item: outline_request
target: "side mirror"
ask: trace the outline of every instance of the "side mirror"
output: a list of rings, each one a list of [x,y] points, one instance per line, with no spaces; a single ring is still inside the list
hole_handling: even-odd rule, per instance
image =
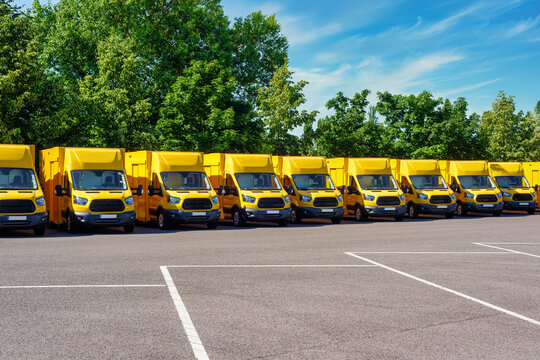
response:
[[[149,196],[157,195],[159,196],[163,196],[163,192],[162,192],[161,188],[156,188],[152,185],[149,185],[148,188],[148,192]]]
[[[400,187],[402,188],[401,189],[403,193],[408,193],[409,191],[409,190],[408,186],[404,185]]]
[[[294,196],[295,194],[294,187],[291,185],[289,185],[286,189],[287,193],[289,193],[289,194]]]
[[[350,186],[346,189],[348,189],[348,194],[359,194],[359,193],[355,186]]]
[[[533,189],[536,191],[539,191],[539,185],[535,185]]]
[[[340,185],[337,189],[341,192],[339,193],[343,194],[345,193],[345,186],[343,185],[341,187]]]
[[[224,192],[223,187],[223,185],[219,185],[218,189],[217,190],[217,194],[219,195],[223,195],[223,190]]]
[[[222,190],[222,194],[225,195],[225,196],[230,194],[230,189],[228,185],[227,185],[225,186],[224,186]]]
[[[56,185],[55,188],[55,196],[59,196],[57,197],[63,196],[63,187],[62,189],[61,185]]]
[[[132,194],[133,195],[139,196],[143,194],[143,186],[141,185],[139,185],[135,188],[131,188]]]

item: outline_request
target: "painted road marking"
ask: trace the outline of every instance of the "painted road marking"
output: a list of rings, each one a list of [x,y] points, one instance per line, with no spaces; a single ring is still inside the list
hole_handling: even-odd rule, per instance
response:
[[[540,321],[536,320],[514,312],[492,304],[476,298],[445,287],[429,281],[423,279],[410,274],[385,265],[355,254],[354,252],[344,252],[346,254],[367,262],[378,266],[401,275],[420,282],[425,284],[448,292],[466,299],[480,304],[493,309],[518,318],[536,325],[540,326]]]
[[[196,359],[203,360],[207,360],[209,359],[205,349],[194,326],[189,314],[183,302],[171,276],[166,266],[160,266],[162,273],[179,316],[191,346]]]
[[[356,252],[356,251],[353,253],[360,254],[446,254],[483,254],[481,255],[490,254],[501,254],[508,255],[511,253],[507,252],[497,252],[493,251],[487,252],[441,252],[419,251],[389,251],[367,252]]]
[[[531,253],[522,252],[506,248],[489,245],[485,243],[473,243],[473,244],[486,247],[502,250],[504,250],[511,253],[519,254],[533,257],[540,258],[540,255],[531,254]]]
[[[311,268],[324,267],[322,268],[335,267],[350,267],[354,268],[359,267],[376,267],[376,265],[369,264],[369,265],[360,264],[342,265],[305,265],[301,264],[295,265],[259,265],[255,264],[251,265],[247,264],[243,265],[239,264],[237,265],[169,265],[165,267],[170,268],[300,268],[304,267]],[[503,253],[508,254],[507,251]]]
[[[97,285],[19,285],[15,286],[13,285],[0,286],[0,289],[26,289],[57,288],[134,288],[155,287],[164,287],[167,285],[159,284],[135,284],[117,285],[119,284],[113,285],[108,285],[102,284],[104,285],[95,284]]]

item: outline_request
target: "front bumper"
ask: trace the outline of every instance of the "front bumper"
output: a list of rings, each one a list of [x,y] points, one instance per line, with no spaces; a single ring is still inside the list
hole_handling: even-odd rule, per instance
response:
[[[456,202],[452,204],[442,204],[438,205],[426,204],[415,204],[417,207],[418,213],[431,214],[443,214],[454,213],[456,210],[457,206]],[[442,208],[441,206],[446,206],[446,208]]]
[[[42,213],[36,213],[29,215],[21,215],[17,214],[7,215],[0,215],[0,229],[14,229],[12,230],[21,229],[28,229],[40,227],[45,226],[48,222],[48,215],[47,211]],[[11,216],[25,216],[26,220],[22,219],[16,220],[7,220]]]
[[[182,210],[164,210],[169,222],[174,223],[199,223],[218,222],[221,216],[221,212],[218,208],[213,210],[188,211]]]
[[[97,227],[120,226],[131,225],[135,225],[135,219],[136,215],[135,211],[131,211],[120,213],[101,213],[103,214],[96,213],[82,212],[74,211],[74,217],[76,221],[78,226]],[[111,218],[112,216],[116,216],[115,218]]]
[[[248,221],[263,221],[261,222],[270,221],[275,221],[286,220],[290,219],[291,207],[283,209],[275,210],[263,210],[247,208],[243,209],[245,218]]]
[[[395,216],[404,215],[407,210],[407,205],[402,205],[400,206],[364,206],[366,213],[370,216],[380,217],[391,216]]]
[[[502,211],[503,207],[503,202],[493,203],[479,203],[466,202],[462,203],[462,205],[466,210],[470,212],[487,213],[492,213]]]
[[[534,209],[537,207],[538,203],[537,201],[523,202],[508,201],[504,201],[504,209],[509,210],[525,210]]]
[[[297,210],[301,218],[341,218],[344,214],[344,210],[343,206],[333,208],[326,208],[304,207],[297,207]]]

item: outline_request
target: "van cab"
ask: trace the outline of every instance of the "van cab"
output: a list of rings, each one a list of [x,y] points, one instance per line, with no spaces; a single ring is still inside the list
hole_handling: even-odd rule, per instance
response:
[[[441,171],[445,180],[450,186],[455,193],[457,206],[456,213],[459,216],[465,216],[468,212],[483,213],[490,213],[494,216],[499,216],[503,210],[502,193],[495,185],[489,174],[489,169],[487,161],[441,161],[440,162]]]
[[[287,226],[291,211],[289,195],[283,188],[274,171],[271,155],[262,154],[234,154],[212,153],[204,155],[204,167],[212,186],[218,191],[222,213],[222,219],[232,219],[234,226],[242,226],[248,221],[276,222],[280,226]]]
[[[538,204],[537,196],[535,191],[539,188],[533,188],[525,178],[522,164],[518,162],[489,162],[489,171],[497,186],[502,193],[502,199],[504,203],[504,209],[511,210],[521,210],[526,211],[530,214],[534,214],[536,208]]]
[[[540,199],[540,162],[524,162],[522,164],[524,171],[525,176],[530,186],[537,190],[536,191],[537,209],[540,208],[540,202],[537,200]]]
[[[44,191],[51,222],[58,226],[65,226],[69,233],[75,233],[82,227],[105,227],[122,226],[127,233],[133,232],[135,223],[134,195],[142,193],[142,187],[137,189],[130,189],[125,176],[124,163],[124,149],[56,147],[40,151],[40,178],[44,187]]]
[[[160,229],[165,230],[170,226],[185,223],[204,223],[213,230],[217,227],[220,217],[219,201],[216,193],[212,188],[204,170],[203,161],[203,153],[195,152],[136,151],[126,153],[126,169],[129,183],[132,188],[140,186],[148,190],[134,201],[137,220],[143,222],[157,222]]]
[[[447,218],[453,217],[457,207],[455,194],[448,186],[442,176],[438,160],[395,160],[393,168],[394,175],[398,181],[401,188],[405,195],[407,207],[407,211],[410,218],[417,218],[419,214],[432,214],[443,215]]]
[[[390,160],[386,158],[336,158],[327,160],[331,176],[335,183],[342,191],[346,215],[354,215],[357,221],[365,220],[369,217],[385,217],[390,216],[394,217],[396,221],[402,221],[406,212],[405,197],[394,178],[391,172]]]
[[[291,214],[290,219],[291,223],[300,224],[303,218],[323,218],[330,219],[332,223],[336,224],[341,222],[344,212],[342,196],[335,186],[329,175],[326,159],[322,157],[292,156],[273,156],[273,163],[274,169],[285,189],[289,194],[291,202]]]
[[[37,179],[35,168],[35,147],[32,145],[2,145],[0,147],[0,230],[23,229],[33,229],[34,235],[43,237],[48,220],[48,215],[46,209],[46,204],[42,189]]]

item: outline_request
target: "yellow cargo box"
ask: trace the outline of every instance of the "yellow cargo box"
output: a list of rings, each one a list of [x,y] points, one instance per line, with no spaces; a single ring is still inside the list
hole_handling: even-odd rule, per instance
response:
[[[136,151],[126,153],[126,169],[130,186],[135,187],[141,186],[145,191],[135,201],[136,219],[142,222],[157,222],[159,228],[163,230],[173,225],[184,223],[205,223],[211,229],[216,228],[221,214],[217,194],[212,188],[204,170],[203,159],[203,153],[195,152]]]
[[[357,221],[362,221],[372,217],[393,217],[398,221],[402,221],[406,213],[405,196],[392,175],[392,165],[390,159],[384,158],[336,158],[327,160],[331,176],[337,186],[342,189],[345,215],[354,215]]]
[[[48,215],[46,209],[46,203],[43,192],[37,178],[35,168],[35,149],[34,145],[24,145],[0,144],[0,229],[4,230],[27,229],[33,229],[35,235],[40,236],[44,235],[46,226],[48,221]]]
[[[540,196],[540,162],[525,162],[521,164],[523,165],[524,173],[529,183],[536,191],[536,195],[537,203]],[[536,208],[540,208],[538,204]]]
[[[261,154],[235,154],[213,153],[204,155],[204,167],[212,186],[218,190],[219,201],[224,219],[232,219],[234,226],[242,226],[248,221],[268,221],[275,222],[282,226],[287,226],[291,209],[289,196],[283,188],[274,171],[271,155]]]
[[[525,211],[533,215],[538,204],[537,197],[535,190],[529,183],[525,176],[523,165],[518,162],[489,162],[489,172],[496,185],[501,192],[505,210]]]
[[[134,202],[133,196],[141,193],[143,189],[138,189],[133,193],[134,189],[129,188],[125,175],[123,149],[74,148],[56,147],[41,151],[40,162],[40,178],[43,185],[51,222],[57,225],[65,225],[68,232],[75,233],[82,227],[122,226],[126,232],[133,232],[135,220]]]
[[[330,219],[332,223],[337,223],[341,222],[343,215],[343,200],[342,196],[335,186],[329,174],[326,159],[322,157],[292,156],[274,156],[273,161],[274,169],[285,189],[289,194],[291,202],[291,222],[296,224],[301,223],[303,218],[323,218]]]

